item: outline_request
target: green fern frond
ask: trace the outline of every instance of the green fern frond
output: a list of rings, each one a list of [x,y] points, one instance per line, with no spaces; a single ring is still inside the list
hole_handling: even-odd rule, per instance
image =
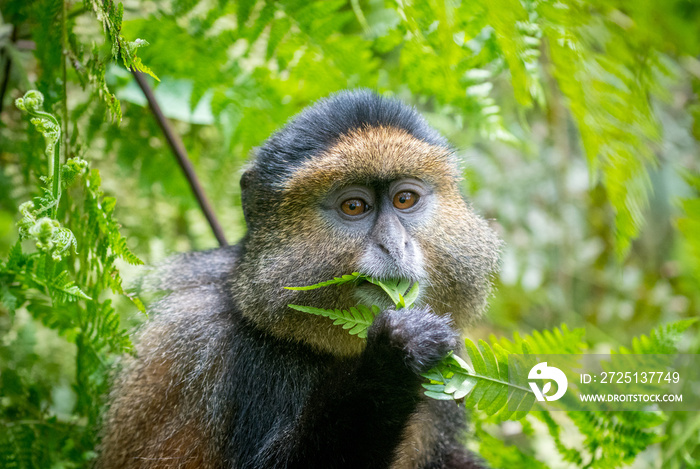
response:
[[[290,304],[289,307],[298,311],[327,317],[333,320],[333,325],[340,325],[352,335],[356,335],[363,339],[367,337],[367,330],[374,320],[377,315],[382,311],[376,306],[367,307],[363,305],[358,305],[348,310],[332,309],[326,309]]]
[[[193,9],[199,2],[199,0],[173,0],[172,6],[173,14],[177,16],[185,15]]]
[[[557,421],[547,412],[539,412],[534,415],[545,423],[552,439],[558,452],[565,461],[572,463],[577,467],[583,467],[584,463],[583,456],[579,449],[570,447],[563,443],[561,435],[561,427]]]
[[[71,280],[68,272],[63,271],[46,284],[51,295],[55,302],[60,303],[73,302],[82,299],[90,300],[91,298],[77,286],[73,280]]]
[[[380,287],[392,300],[398,309],[410,307],[419,296],[419,287],[418,282],[411,283],[409,279],[398,279],[380,280],[355,272],[354,273],[335,278],[331,280],[304,287],[284,287],[287,289],[301,291],[317,289],[333,285],[340,285],[359,280],[365,280]],[[357,334],[362,338],[366,338],[366,331],[380,310],[377,306],[367,307],[362,304],[348,310],[326,309],[288,304],[288,306],[296,310],[335,319],[333,325],[341,325],[346,329],[350,329],[350,334]]]
[[[584,338],[586,329],[580,328],[569,330],[567,325],[562,323],[562,325],[551,330],[535,331],[528,335],[521,337],[519,333],[515,332],[512,340],[505,337],[498,338],[492,334],[489,337],[489,341],[493,344],[497,343],[510,353],[521,354],[526,353],[523,346],[527,343],[532,354],[576,354],[580,353],[587,348]]]
[[[700,415],[693,413],[679,412],[671,415],[666,425],[666,428],[674,428],[676,432],[673,438],[670,438],[663,442],[662,451],[662,460],[670,462],[670,467],[700,467],[700,456],[697,456],[700,448]]]
[[[96,16],[102,23],[103,29],[112,46],[112,56],[114,60],[121,59],[125,68],[128,70],[134,69],[150,75],[157,80],[160,80],[150,69],[143,64],[136,54],[136,50],[140,47],[148,44],[147,42],[139,39],[129,42],[121,34],[124,8],[121,2],[115,5],[114,0],[87,0],[86,4],[93,11]]]
[[[134,254],[128,247],[126,243],[126,238],[117,231],[112,231],[111,241],[110,246],[115,254],[117,255],[126,262],[132,265],[143,265],[143,261]]]
[[[489,432],[482,428],[481,422],[477,419],[473,419],[473,423],[475,428],[475,436],[479,443],[479,447],[478,454],[487,461],[489,467],[502,468],[550,469],[547,465],[539,461],[531,454],[525,453],[518,445],[510,444],[502,438],[498,438],[494,436]]]
[[[110,299],[103,302],[89,304],[87,311],[88,325],[85,329],[85,333],[91,343],[94,350],[101,351],[107,347],[111,352],[120,353],[126,352],[132,350],[132,344],[126,330],[121,327],[121,320],[119,315],[114,308]]]
[[[379,280],[371,277],[363,276],[361,277],[371,283],[380,287],[391,299],[394,304],[399,308],[410,307],[417,298],[419,294],[419,289],[418,282],[414,282],[412,285],[410,280],[404,278],[402,279],[393,279]]]
[[[618,467],[632,463],[637,455],[653,444],[662,440],[662,436],[655,428],[666,419],[657,414],[649,412],[566,412],[576,425],[578,429],[585,437],[584,446],[589,457],[588,467],[599,469]]]
[[[519,368],[509,370],[508,353],[497,344],[492,347],[481,339],[477,345],[468,338],[465,342],[467,353],[473,365],[471,366],[458,357],[453,355],[444,360],[434,369],[423,375],[432,382],[423,385],[427,396],[440,400],[465,399],[465,403],[468,408],[479,408],[490,416],[500,412],[499,416],[503,419],[519,419],[525,416],[535,403],[534,395],[530,389],[513,383],[525,381],[527,370]]]
[[[664,325],[659,326],[651,331],[649,335],[641,335],[632,339],[631,349],[624,347],[620,347],[620,353],[629,354],[672,354],[678,351],[677,344],[683,332],[697,322],[699,318],[691,318]]]
[[[18,297],[14,295],[10,289],[9,285],[0,277],[0,306],[12,313],[15,311],[18,305]],[[2,271],[2,266],[0,266],[0,274]]]
[[[304,291],[311,290],[333,285],[340,285],[354,281],[362,279],[367,277],[363,275],[358,272],[353,272],[353,273],[333,278],[335,279],[330,280],[307,286],[295,287],[284,287],[285,289],[299,291]]]
[[[15,270],[20,270],[27,260],[28,256],[23,253],[20,240],[18,240],[10,249],[7,260],[5,264],[5,269],[11,271]]]
[[[105,197],[101,187],[101,178],[98,170],[93,169],[88,172],[86,184],[87,193],[85,199],[85,208],[88,215],[87,223],[93,229],[97,229],[106,237],[107,243],[112,252],[128,263],[134,265],[142,265],[143,263],[128,247],[126,243],[126,238],[122,236],[119,230],[120,226],[113,217],[116,200],[112,197]]]
[[[302,3],[303,7],[293,12],[293,18],[302,30],[320,42],[324,42],[330,33],[338,31],[338,25],[334,25],[336,29],[324,27],[326,22],[340,19],[345,24],[352,16],[352,12],[347,12],[349,15],[339,17],[336,13],[347,4],[344,0],[329,0],[331,1]]]
[[[18,464],[15,455],[14,447],[11,434],[11,427],[7,426],[0,426],[0,464],[2,467],[11,468],[18,467]]]
[[[520,0],[497,0],[483,3],[487,8],[488,22],[494,28],[496,39],[511,73],[511,80],[517,101],[522,105],[527,106],[531,104],[533,96],[540,98],[542,94],[537,74],[532,72],[537,61],[538,55],[532,55],[533,47],[527,43],[534,40],[539,44],[535,35],[529,33],[525,25],[537,29],[537,25],[533,23],[528,23],[528,13]]]

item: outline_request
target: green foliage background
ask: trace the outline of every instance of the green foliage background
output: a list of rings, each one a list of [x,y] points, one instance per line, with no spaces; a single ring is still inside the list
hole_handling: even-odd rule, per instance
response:
[[[458,149],[465,162],[465,193],[507,241],[502,270],[488,315],[470,334],[473,338],[550,329],[565,321],[574,331],[568,339],[596,351],[616,349],[658,325],[698,316],[700,309],[700,100],[700,3],[686,0],[470,0],[216,0],[128,1],[0,0],[0,346],[0,461],[4,467],[86,467],[93,458],[102,400],[113,360],[131,346],[123,330],[144,319],[137,306],[121,293],[121,278],[135,275],[127,261],[152,263],[173,252],[214,247],[216,243],[127,67],[153,74],[156,95],[186,147],[231,242],[243,234],[238,177],[248,154],[291,116],[315,100],[339,89],[365,86],[414,104]],[[476,410],[473,443],[495,467],[535,467],[700,466],[700,414],[691,412],[666,415],[589,413],[557,420],[545,414],[502,423]],[[45,207],[50,163],[44,152],[45,141],[12,102],[33,88],[45,95],[44,109],[56,115],[62,126],[61,161],[79,157],[90,165],[73,168],[54,218],[75,233],[77,244],[52,265],[47,250],[28,238],[17,245],[21,203],[35,198],[34,211]],[[679,351],[699,353],[700,339],[695,325],[678,342]],[[75,285],[91,299],[58,294]],[[573,428],[589,436],[583,443],[570,435]]]

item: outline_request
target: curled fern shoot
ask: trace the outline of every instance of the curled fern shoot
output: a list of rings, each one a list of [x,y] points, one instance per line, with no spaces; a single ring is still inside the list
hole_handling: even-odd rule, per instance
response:
[[[53,211],[54,217],[56,212],[61,190],[60,181],[60,151],[56,151],[56,144],[60,141],[61,133],[61,127],[55,116],[43,110],[44,97],[42,93],[36,90],[28,90],[22,98],[16,99],[15,104],[17,108],[28,113],[32,118],[29,120],[44,137],[46,142],[45,152],[49,159],[49,176],[52,180],[52,194],[55,204]]]

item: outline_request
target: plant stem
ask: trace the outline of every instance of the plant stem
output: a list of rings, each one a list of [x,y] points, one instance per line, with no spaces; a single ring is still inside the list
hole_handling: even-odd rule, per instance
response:
[[[67,154],[68,148],[67,125],[68,121],[67,90],[67,9],[66,0],[62,0],[61,5],[61,63],[62,83],[63,99],[61,105],[62,110],[61,135],[57,142],[59,146],[58,151],[54,152],[53,165],[53,195],[56,201],[53,211],[55,219],[57,215],[61,192],[60,179],[60,175],[61,154]]]
[[[67,72],[68,49],[67,38],[67,23],[68,19],[67,14],[67,0],[62,1],[62,68],[62,81],[63,93],[62,110],[63,120],[62,124],[63,142],[62,149],[66,158],[68,153],[68,119]]]
[[[467,370],[460,370],[459,373],[462,373],[474,378],[480,379],[481,380],[493,382],[507,387],[520,390],[529,394],[534,394],[532,389],[526,388],[522,386],[516,385],[516,384],[487,376],[479,374],[475,372],[473,373]]]
[[[359,23],[363,29],[366,35],[370,32],[370,27],[363,13],[360,5],[358,0],[350,0],[351,6]]]
[[[0,86],[0,113],[2,112],[4,100],[10,78],[11,67],[12,61],[10,54],[9,48],[13,46],[16,39],[17,33],[17,29],[13,24],[10,42],[5,48],[5,53],[6,57],[3,78],[2,84]]]

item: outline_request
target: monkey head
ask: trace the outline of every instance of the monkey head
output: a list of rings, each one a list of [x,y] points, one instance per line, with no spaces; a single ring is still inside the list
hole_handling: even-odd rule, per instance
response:
[[[272,334],[305,342],[317,349],[343,355],[360,352],[363,341],[332,324],[331,320],[288,309],[289,303],[327,308],[348,308],[360,302],[386,308],[392,306],[385,294],[372,284],[338,286],[309,291],[288,291],[282,287],[309,285],[355,271],[381,279],[404,278],[420,282],[421,294],[416,303],[429,305],[436,314],[450,315],[460,330],[483,311],[491,286],[491,277],[497,268],[500,240],[464,198],[460,190],[461,171],[457,159],[446,141],[412,108],[394,100],[364,90],[338,93],[303,111],[263,144],[241,179],[243,206],[248,231],[242,242],[241,260],[232,280],[233,295],[246,318]]]

